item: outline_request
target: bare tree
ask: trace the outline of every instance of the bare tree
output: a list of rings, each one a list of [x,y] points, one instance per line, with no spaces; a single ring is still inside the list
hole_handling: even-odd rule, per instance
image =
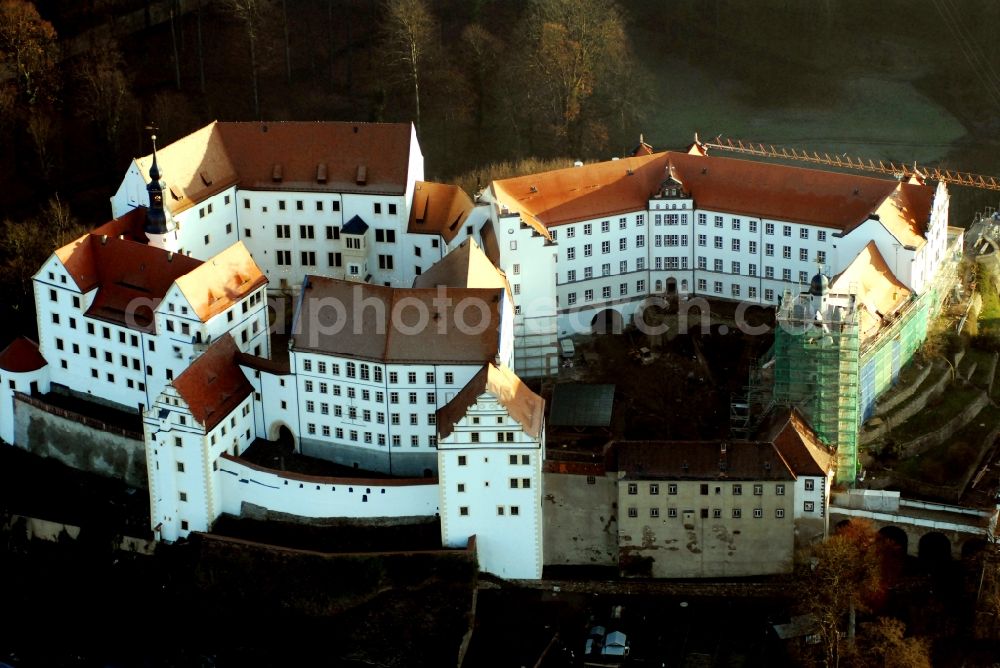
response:
[[[96,45],[90,51],[78,70],[77,76],[80,92],[77,108],[78,114],[96,124],[114,159],[118,154],[122,127],[129,113],[136,107],[129,80],[124,73],[124,61],[114,41],[110,39],[108,43]]]
[[[856,645],[846,652],[844,664],[853,668],[931,668],[929,645],[926,639],[905,635],[906,625],[900,620],[889,617],[879,617],[875,621],[861,624],[861,628]]]
[[[58,92],[58,49],[56,32],[50,22],[42,20],[33,3],[22,0],[0,0],[0,66],[6,65],[14,71],[20,96],[30,108],[42,102],[54,100]]]
[[[855,612],[867,610],[883,588],[883,563],[887,554],[874,527],[863,520],[856,519],[823,542],[812,547],[810,558],[801,568],[800,575],[803,587],[808,587],[811,595],[804,600],[805,612],[813,616],[818,624],[823,654],[821,664],[830,668],[836,665],[843,651],[840,630],[846,619],[848,641],[853,643]]]
[[[253,101],[255,118],[260,118],[259,74],[260,70],[258,62],[261,35],[266,16],[272,8],[270,0],[223,0],[223,6],[234,16],[242,22],[248,39],[252,84]]]
[[[527,11],[522,30],[525,36],[525,80],[537,108],[546,112],[542,119],[547,131],[568,142],[573,150],[579,150],[585,129],[602,132],[593,125],[598,121],[597,114],[589,112],[588,105],[597,93],[603,90],[613,97],[617,79],[623,73],[636,66],[627,47],[628,41],[621,12],[615,3],[598,0],[534,0]]]
[[[473,112],[475,128],[477,135],[482,132],[490,94],[492,90],[491,75],[496,69],[504,46],[500,40],[477,22],[464,27],[461,35],[465,65],[464,69],[468,72],[469,84],[475,98]]]
[[[398,71],[401,76],[412,88],[414,98],[415,124],[418,133],[421,128],[421,83],[425,70],[434,53],[435,39],[438,30],[436,22],[428,10],[423,0],[386,0],[384,5],[383,32],[382,43],[386,65]]]

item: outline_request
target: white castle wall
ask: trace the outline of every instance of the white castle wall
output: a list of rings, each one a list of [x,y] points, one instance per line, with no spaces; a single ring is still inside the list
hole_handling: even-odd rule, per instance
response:
[[[219,460],[219,477],[223,512],[239,516],[244,502],[265,508],[271,511],[309,518],[364,518],[433,516],[438,513],[438,479],[388,479],[384,480],[314,477],[267,470],[240,461],[226,455]]]

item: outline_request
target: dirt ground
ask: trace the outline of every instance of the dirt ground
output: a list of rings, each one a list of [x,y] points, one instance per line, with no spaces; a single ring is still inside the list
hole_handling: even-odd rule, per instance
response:
[[[616,385],[614,414],[611,434],[596,439],[598,445],[612,437],[630,439],[694,440],[729,437],[731,399],[745,392],[751,364],[765,355],[773,343],[773,333],[754,335],[739,331],[733,321],[735,302],[710,301],[710,325],[704,333],[700,318],[690,318],[687,330],[682,333],[673,325],[668,336],[652,338],[634,329],[627,329],[621,334],[574,336],[577,353],[572,366],[561,369],[558,382],[610,383]],[[773,324],[773,309],[758,309],[747,315],[753,323]],[[655,357],[650,364],[641,364],[631,354],[640,347],[649,347]],[[672,318],[672,313],[658,314],[665,319]]]

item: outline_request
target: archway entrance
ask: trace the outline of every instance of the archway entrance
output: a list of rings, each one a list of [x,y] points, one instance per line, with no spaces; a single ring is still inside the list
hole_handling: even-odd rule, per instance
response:
[[[666,280],[666,295],[671,296],[676,295],[677,291],[677,280],[671,277]]]
[[[623,329],[623,320],[621,314],[614,309],[606,309],[597,313],[594,317],[591,324],[593,334],[620,334]]]
[[[276,422],[271,425],[268,432],[268,440],[273,442],[277,445],[281,452],[291,453],[297,451],[297,442],[294,434],[288,426],[282,422]]]

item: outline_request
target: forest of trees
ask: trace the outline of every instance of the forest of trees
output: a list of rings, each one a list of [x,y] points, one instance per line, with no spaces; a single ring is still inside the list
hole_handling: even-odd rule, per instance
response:
[[[822,104],[837,73],[846,67],[890,67],[901,57],[899,47],[938,49],[948,35],[934,11],[917,11],[905,1],[825,0],[807,3],[784,0],[620,0],[255,0],[0,0],[0,197],[0,315],[30,334],[34,324],[23,277],[63,238],[108,218],[108,201],[131,157],[148,153],[151,128],[167,143],[214,119],[413,121],[418,128],[428,178],[456,182],[472,192],[495,176],[621,155],[632,148],[651,119],[669,117],[672,99],[685,93],[669,87],[668,63],[687,62],[741,83],[761,107],[778,107],[792,95],[795,104]],[[964,79],[948,68],[966,62],[954,43],[934,54],[941,97],[965,102],[963,121],[994,130],[997,108],[981,78],[992,71],[988,62]],[[976,19],[964,23],[976,39],[990,39],[989,26],[1000,20],[1000,4],[986,0],[948,0]],[[686,126],[670,136],[645,136],[658,148],[677,148],[692,136]],[[59,211],[58,226],[48,222],[53,211]]]

